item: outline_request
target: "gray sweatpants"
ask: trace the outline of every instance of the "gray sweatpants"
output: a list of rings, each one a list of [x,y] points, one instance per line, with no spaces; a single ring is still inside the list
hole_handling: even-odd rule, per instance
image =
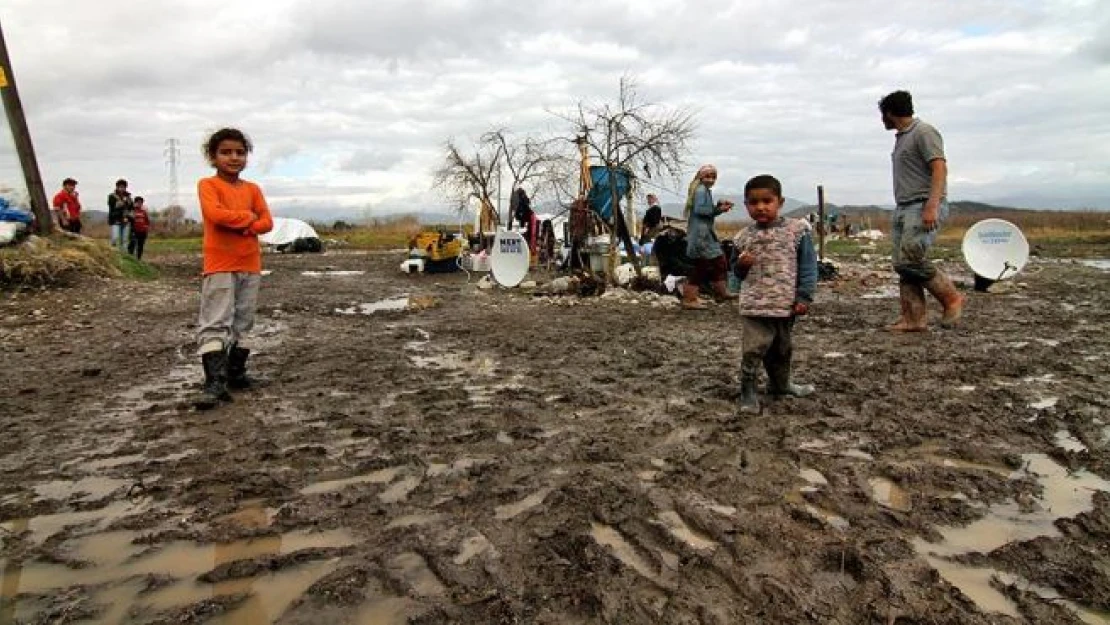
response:
[[[201,302],[198,322],[197,339],[200,354],[226,349],[231,343],[239,343],[244,335],[253,327],[258,294],[260,289],[261,275],[256,273],[224,272],[209,274],[203,278]]]
[[[792,331],[795,321],[795,316],[782,318],[742,316],[742,352],[741,373],[742,377],[757,378],[761,365],[766,369],[771,383],[777,387],[789,381],[789,374],[792,357]]]

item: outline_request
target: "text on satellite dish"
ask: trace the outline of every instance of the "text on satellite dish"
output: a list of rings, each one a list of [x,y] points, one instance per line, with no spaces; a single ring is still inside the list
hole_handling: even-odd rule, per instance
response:
[[[1012,231],[988,231],[978,233],[978,237],[981,243],[988,244],[999,244],[1008,243],[1012,237]]]

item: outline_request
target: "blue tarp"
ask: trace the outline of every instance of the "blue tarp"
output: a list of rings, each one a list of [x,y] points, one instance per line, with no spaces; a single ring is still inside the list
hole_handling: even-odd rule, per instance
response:
[[[610,222],[612,217],[611,194],[608,169],[604,166],[590,166],[590,172],[592,187],[588,194],[587,199],[596,212],[606,221]],[[624,169],[615,171],[617,193],[618,199],[622,198],[629,192],[631,175],[629,170]]]
[[[5,198],[0,197],[0,221],[17,222],[28,224],[32,224],[32,215],[29,213],[11,206]]]

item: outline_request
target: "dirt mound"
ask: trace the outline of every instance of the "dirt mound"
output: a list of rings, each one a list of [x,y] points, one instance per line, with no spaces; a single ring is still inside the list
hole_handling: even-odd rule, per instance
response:
[[[21,244],[0,249],[0,287],[39,287],[66,283],[81,275],[105,277],[118,277],[124,274],[119,255],[105,243],[84,237],[72,237],[44,238],[32,236]]]

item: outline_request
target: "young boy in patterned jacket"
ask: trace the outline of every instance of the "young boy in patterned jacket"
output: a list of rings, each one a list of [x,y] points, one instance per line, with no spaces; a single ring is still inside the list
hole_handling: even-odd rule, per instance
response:
[[[796,384],[791,381],[792,331],[796,317],[807,313],[815,293],[817,278],[817,260],[808,223],[801,219],[789,219],[778,216],[784,202],[781,183],[771,175],[759,175],[746,182],[744,193],[744,203],[754,223],[738,233],[733,239],[739,254],[734,270],[742,281],[739,300],[742,319],[742,348],[740,413],[757,414],[760,408],[757,392],[757,382],[761,363],[768,373],[767,391],[769,395],[803,397],[814,393],[813,385]]]

